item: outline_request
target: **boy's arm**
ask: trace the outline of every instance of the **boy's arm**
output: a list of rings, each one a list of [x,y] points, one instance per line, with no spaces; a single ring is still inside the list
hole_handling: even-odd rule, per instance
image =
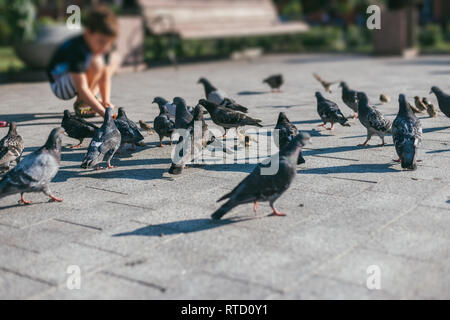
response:
[[[109,106],[113,106],[111,104],[110,98],[111,94],[111,80],[112,74],[110,65],[106,65],[103,77],[104,78],[99,81],[99,89],[103,100],[103,104],[105,107]]]
[[[94,111],[98,113],[103,117],[105,113],[105,109],[92,92],[89,87],[88,84],[86,73],[71,73],[76,88],[80,99],[84,102],[88,104]]]

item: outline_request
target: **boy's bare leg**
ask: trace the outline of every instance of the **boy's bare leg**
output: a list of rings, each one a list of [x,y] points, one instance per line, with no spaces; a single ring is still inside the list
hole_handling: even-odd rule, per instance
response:
[[[93,58],[89,67],[86,72],[86,76],[88,84],[88,86],[92,93],[96,96],[99,92],[100,91],[99,84],[100,80],[102,77],[104,73],[105,69],[105,65],[102,56],[98,56]],[[91,111],[86,113],[90,113],[95,114],[95,111]],[[81,99],[78,95],[77,102]]]

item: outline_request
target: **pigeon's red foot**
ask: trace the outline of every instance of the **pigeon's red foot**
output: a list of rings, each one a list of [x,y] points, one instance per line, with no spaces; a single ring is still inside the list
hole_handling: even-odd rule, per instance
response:
[[[69,148],[73,149],[80,148],[81,148],[82,144],[81,143],[79,144],[70,146]]]
[[[401,161],[400,157],[399,159],[393,159],[394,162],[400,163]]]
[[[95,167],[95,170],[102,170],[105,168],[98,165],[99,166]]]
[[[325,127],[325,124],[319,124],[318,127]]]
[[[64,200],[62,198],[58,198],[52,195],[49,195],[49,197],[50,197],[52,201],[58,202],[62,202]]]
[[[21,199],[17,202],[20,204],[22,204],[27,205],[32,204],[32,201],[28,201],[24,199],[24,195],[21,195]]]
[[[258,202],[256,201],[255,200],[253,210],[256,215],[258,207]]]
[[[108,164],[107,167],[107,169],[112,169],[117,167],[118,166],[114,166],[110,164]]]
[[[385,145],[384,141],[383,143],[379,144],[378,143],[378,147],[381,147]]]
[[[286,214],[284,213],[282,213],[278,211],[274,208],[273,207],[273,211],[272,215],[281,216],[286,216]]]
[[[367,139],[364,143],[356,145],[359,146],[366,146],[368,142],[368,141]]]
[[[355,113],[353,116],[354,119],[357,119],[358,117],[358,113]]]

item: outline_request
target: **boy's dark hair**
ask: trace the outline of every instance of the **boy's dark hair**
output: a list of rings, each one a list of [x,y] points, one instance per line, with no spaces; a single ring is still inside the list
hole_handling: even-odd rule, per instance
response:
[[[95,6],[88,15],[86,20],[84,24],[85,28],[89,29],[90,32],[97,32],[108,36],[117,37],[119,32],[118,29],[119,29],[118,22],[117,18],[111,9],[103,5]]]

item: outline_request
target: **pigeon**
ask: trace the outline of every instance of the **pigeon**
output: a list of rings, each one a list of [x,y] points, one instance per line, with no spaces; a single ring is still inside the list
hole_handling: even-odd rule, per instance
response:
[[[121,144],[121,134],[112,117],[112,108],[106,108],[106,109],[103,125],[96,131],[81,165],[82,168],[91,168],[97,165],[97,169],[102,169],[99,165],[100,161],[106,160],[108,170],[115,167],[110,164],[111,160]]]
[[[10,122],[9,126],[9,130],[6,136],[0,140],[0,172],[4,172],[10,170],[13,165],[19,163],[24,149],[24,143],[22,138],[17,132],[17,126],[15,122]]]
[[[379,98],[380,102],[382,103],[386,103],[390,102],[391,98],[388,96],[384,94],[381,94]]]
[[[340,81],[340,86],[342,89],[342,99],[345,104],[351,109],[354,111],[354,119],[358,117],[357,111],[358,113],[358,108],[357,93],[355,90],[351,90],[348,86],[347,83],[342,81],[341,83]]]
[[[424,111],[426,111],[426,105],[421,101],[419,96],[415,96],[414,99],[416,108],[422,113]]]
[[[205,96],[208,101],[235,111],[239,111],[245,113],[249,112],[247,108],[241,105],[236,103],[233,99],[229,98],[226,93],[214,87],[207,79],[202,77],[197,82],[203,84],[205,92]]]
[[[381,139],[383,143],[378,146],[382,146],[385,144],[384,140],[384,136],[388,133],[390,133],[392,125],[391,121],[385,119],[383,115],[376,109],[369,106],[368,96],[363,92],[358,92],[357,97],[358,95],[359,106],[358,111],[360,123],[367,129],[367,137],[366,141],[358,146],[365,146],[371,138],[373,134],[378,135]]]
[[[114,121],[117,128],[121,134],[121,147],[127,143],[132,145],[132,150],[135,150],[135,145],[142,146],[144,138],[140,132],[135,122],[129,120],[123,108],[119,106],[118,112],[118,116]]]
[[[172,121],[165,105],[159,105],[160,112],[158,116],[154,119],[154,129],[159,136],[160,143],[159,147],[163,147],[162,140],[165,136],[170,138],[170,145],[172,145],[172,135],[174,131],[175,127],[174,121]]]
[[[186,103],[184,99],[179,97],[175,97],[173,100],[173,104],[176,106],[175,125],[175,129],[182,128],[184,129],[192,122],[193,116],[187,109]]]
[[[262,81],[264,82],[262,83],[267,83],[270,87],[273,93],[276,89],[276,91],[281,92],[280,87],[283,85],[284,81],[282,74],[278,74],[270,76]]]
[[[277,123],[275,127],[275,130],[279,129],[278,134],[278,139],[275,139],[275,142],[280,150],[287,146],[291,142],[294,137],[298,135],[298,130],[295,125],[291,123],[284,112],[280,112],[278,118]],[[301,164],[305,163],[305,159],[302,157],[302,153],[300,151],[297,164]]]
[[[450,96],[445,93],[439,88],[437,86],[433,86],[430,93],[434,93],[435,94],[438,101],[438,104],[439,108],[446,116],[450,118]]]
[[[399,158],[396,162],[401,162],[401,167],[405,169],[415,170],[417,167],[416,161],[417,147],[421,140],[422,136],[422,129],[420,121],[408,106],[404,94],[399,94],[399,111],[392,125],[392,132],[395,148]]]
[[[184,129],[188,131],[180,134],[179,140],[177,144],[177,148],[182,148],[179,152],[179,160],[173,161],[169,170],[169,174],[181,174],[187,162],[188,163],[194,158],[209,144],[215,141],[214,136],[210,135],[207,125],[203,118],[203,109],[199,104],[194,108],[194,113],[189,123],[185,122],[182,122],[182,127],[176,129]],[[177,117],[180,113],[177,108]],[[185,154],[184,151],[188,151]]]
[[[153,134],[155,132],[153,128],[142,120],[139,120],[139,124],[141,129],[146,131],[149,135]]]
[[[413,105],[409,102],[407,102],[408,105],[414,113],[420,113],[420,110],[418,109]]]
[[[161,111],[161,109],[164,105],[171,120],[175,120],[176,110],[176,105],[167,101],[167,100],[163,98],[158,96],[159,97],[155,97],[152,103],[157,103],[158,106]]]
[[[37,192],[42,192],[54,201],[59,202],[63,201],[63,199],[55,197],[51,192],[49,188],[49,183],[56,175],[59,169],[61,156],[61,134],[64,134],[64,129],[60,127],[52,130],[44,146],[26,156],[10,171],[0,180],[0,198],[17,193],[21,194],[20,204],[30,204],[31,202],[24,199],[24,193]]]
[[[69,137],[79,140],[79,144],[71,146],[71,148],[77,148],[81,147],[82,143],[85,138],[91,138],[94,136],[95,132],[98,128],[95,124],[89,122],[75,115],[71,115],[70,110],[64,110],[64,115],[61,124],[61,126],[65,131]]]
[[[427,109],[426,110],[430,117],[436,117],[438,113],[438,112],[435,106],[429,102],[427,98],[425,97],[422,99]]]
[[[320,77],[317,73],[313,73],[314,78],[321,83],[321,84],[324,88],[326,92],[331,93],[332,93],[331,88],[332,85],[338,83],[339,81],[330,82],[326,81]]]
[[[227,199],[230,199],[210,216],[215,220],[219,219],[235,207],[239,205],[253,202],[255,214],[258,206],[258,201],[268,201],[273,211],[273,215],[281,216],[286,215],[277,211],[274,206],[274,202],[287,190],[297,174],[296,166],[301,149],[311,137],[306,133],[299,133],[288,145],[270,159],[270,163],[259,163],[254,170],[230,192],[221,197],[217,202]],[[275,174],[265,174],[264,169],[269,170],[270,165],[278,160],[278,169]]]
[[[320,92],[316,92],[315,94],[317,101],[317,111],[319,115],[323,122],[320,126],[325,127],[326,123],[329,122],[331,123],[331,127],[326,129],[333,130],[334,126],[334,123],[339,122],[343,126],[351,127],[347,122],[347,118],[343,115],[336,103],[333,102],[324,98]]]
[[[252,118],[242,113],[220,106],[212,102],[208,101],[204,99],[199,100],[200,105],[206,108],[210,115],[213,122],[219,126],[223,127],[225,131],[224,136],[225,137],[228,129],[242,127],[248,125],[262,127],[261,123],[260,125],[261,120]]]

